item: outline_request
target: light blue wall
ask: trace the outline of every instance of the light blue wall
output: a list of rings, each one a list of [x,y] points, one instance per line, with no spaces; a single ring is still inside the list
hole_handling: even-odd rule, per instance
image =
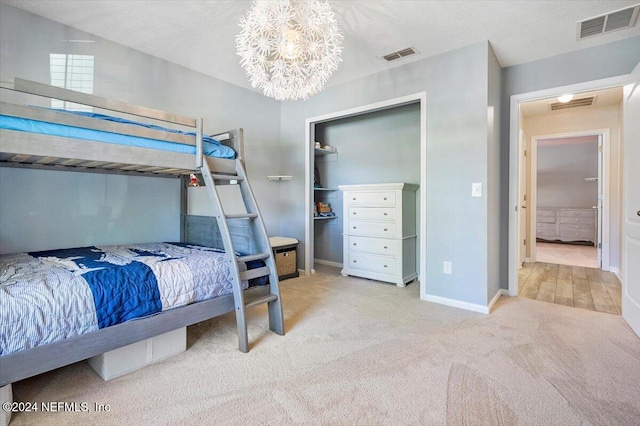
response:
[[[122,244],[136,242],[180,241],[180,228],[175,226],[180,220],[179,179],[143,177],[133,178],[121,175],[10,168],[2,167],[0,171],[1,192],[0,197],[0,253],[7,253],[84,246],[98,244]]]
[[[343,184],[387,183],[394,182],[420,183],[420,110],[419,103],[404,106],[316,125],[316,140],[337,148],[339,153],[315,158],[323,186],[333,188]],[[331,205],[338,218],[334,220],[315,221],[315,258],[339,263],[343,262],[342,230],[343,232],[342,194],[339,190],[335,192],[319,193]]]
[[[500,174],[502,169],[508,166],[500,163],[500,116],[502,108],[501,97],[501,74],[502,70],[495,54],[489,45],[488,54],[488,99],[487,122],[488,129],[487,174],[488,185],[486,193],[487,200],[488,236],[487,246],[488,262],[487,301],[490,302],[499,290],[502,283],[507,283],[507,275],[501,275],[501,264],[506,257],[502,255],[508,251],[507,247],[501,246],[501,222],[507,220],[506,216],[502,217],[500,207],[501,197],[508,196],[508,191],[503,192],[500,183]]]
[[[281,187],[266,180],[266,175],[281,174],[283,161],[280,155],[280,103],[256,93],[201,74],[177,65],[0,3],[0,73],[49,84],[49,53],[87,54],[95,57],[94,94],[106,97],[204,119],[205,132],[212,133],[243,127],[245,131],[245,154],[248,173],[268,229],[273,234],[278,234],[283,208],[279,202]],[[63,174],[35,174],[27,170],[13,170],[0,180],[0,193],[11,192],[17,180],[25,179],[31,182],[31,188],[46,185],[63,189],[72,182],[77,185],[82,181],[97,178],[82,174],[70,179]],[[155,209],[176,210],[179,191],[177,183],[167,179],[160,179],[154,184],[154,190],[167,194],[166,205],[154,204]],[[0,240],[15,241],[21,237],[12,224],[25,218],[11,216],[3,207]],[[128,196],[146,198],[145,186],[137,183],[138,177],[118,177],[129,191],[143,191],[138,194],[129,192]],[[160,241],[173,238],[179,230],[179,219],[172,223],[158,227],[157,236]],[[78,229],[76,233],[96,236],[89,243],[102,244],[101,237],[93,233],[94,223]],[[77,213],[71,206],[84,201],[76,199],[66,204],[57,204],[70,217]],[[143,204],[137,204],[128,212],[132,216],[139,215],[143,217],[149,213]],[[27,188],[13,202],[31,203],[32,191]],[[3,90],[0,95],[4,101],[12,98],[13,94]],[[92,40],[92,43],[71,43],[64,40]],[[56,245],[54,240],[41,244]],[[143,231],[139,238],[147,238]],[[37,100],[29,103],[44,103]]]
[[[426,255],[427,268],[425,272],[428,294],[481,305],[487,304],[487,198],[471,198],[471,182],[480,182],[487,188],[488,43],[484,42],[329,88],[305,102],[283,102],[281,134],[289,174],[294,176],[290,189],[291,211],[289,227],[297,239],[304,240],[305,122],[308,118],[420,92],[426,92],[427,148],[426,176],[427,180],[427,251]],[[442,274],[443,260],[453,261],[453,275]],[[305,255],[299,248],[300,259]]]
[[[536,195],[537,207],[584,208],[590,208],[598,203],[598,183],[594,181],[585,181],[585,178],[598,177],[598,154],[597,137],[596,141],[588,143],[570,144],[559,143],[537,147],[537,190]]]

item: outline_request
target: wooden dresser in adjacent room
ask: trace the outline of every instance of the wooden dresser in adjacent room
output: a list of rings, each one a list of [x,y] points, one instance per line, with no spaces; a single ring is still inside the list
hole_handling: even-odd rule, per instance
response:
[[[351,185],[339,185],[338,188],[343,191],[343,263],[342,276],[350,275],[388,282],[403,287],[409,282],[417,278],[416,255],[417,228],[416,223],[416,191],[419,185],[404,183],[387,183],[383,184]]]

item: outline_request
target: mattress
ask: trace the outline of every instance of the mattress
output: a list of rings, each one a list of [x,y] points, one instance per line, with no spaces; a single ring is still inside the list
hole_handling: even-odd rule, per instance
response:
[[[132,245],[97,246],[6,255],[0,256],[0,356],[65,339],[138,318],[142,318],[196,302],[232,293],[232,279],[223,251],[182,243],[152,243]],[[240,263],[239,270],[247,270],[247,265]],[[241,286],[248,288],[246,280]]]
[[[0,115],[0,128],[9,130],[50,135],[78,139],[144,148],[148,148],[195,155],[196,151],[195,146],[173,142],[121,134],[54,123],[4,115]],[[132,121],[118,117],[95,113],[75,111],[56,110],[56,111],[108,121],[116,122],[179,134],[195,136],[195,134],[174,129],[169,129],[154,125]],[[235,151],[231,148],[222,144],[216,139],[203,135],[203,153],[208,156],[229,159],[235,158]]]

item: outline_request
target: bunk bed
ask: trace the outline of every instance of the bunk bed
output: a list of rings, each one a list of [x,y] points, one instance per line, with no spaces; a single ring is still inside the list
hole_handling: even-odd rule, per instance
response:
[[[223,156],[211,156],[203,137],[203,119],[196,119],[25,80],[2,76],[0,83],[1,89],[81,104],[118,114],[114,119],[106,119],[100,114],[73,114],[48,108],[21,105],[13,103],[0,102],[0,117],[4,123],[0,129],[0,166],[174,177],[182,179],[181,243],[171,245],[172,249],[197,248],[198,252],[224,250],[224,258],[231,286],[210,298],[192,303],[181,303],[172,309],[147,313],[138,318],[115,324],[108,321],[98,328],[58,340],[7,351],[0,358],[0,388],[9,389],[11,383],[227,313],[235,310],[240,350],[247,353],[248,343],[244,311],[247,307],[268,304],[269,328],[278,334],[285,334],[276,267],[264,225],[244,171],[244,153],[242,128],[215,136],[213,154]],[[206,184],[216,217],[189,216],[186,211],[187,181],[192,173],[200,173]],[[247,214],[226,214],[216,188],[220,184],[238,184],[247,210]],[[62,133],[47,134],[48,130],[33,130],[28,123],[24,129],[15,129],[13,124],[5,125],[8,119],[64,126]],[[177,149],[139,144],[129,145],[111,142],[112,137],[121,136],[176,145]],[[86,129],[106,135],[106,141],[98,137],[65,133],[64,127]],[[49,253],[29,253],[30,259],[56,258],[63,262],[69,260],[59,251]],[[105,254],[101,247],[85,248],[89,265],[74,263],[79,267],[94,267],[92,253]],[[247,281],[268,278],[267,285],[247,287]],[[134,249],[136,255],[146,255],[145,248]],[[263,262],[254,269],[245,265]],[[140,120],[143,125],[131,124]]]

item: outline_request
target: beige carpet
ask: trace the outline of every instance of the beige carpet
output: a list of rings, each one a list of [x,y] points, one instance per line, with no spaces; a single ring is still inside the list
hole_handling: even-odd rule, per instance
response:
[[[283,338],[267,331],[266,308],[254,308],[250,320],[251,353],[238,353],[234,317],[228,315],[189,328],[189,349],[176,357],[106,383],[84,362],[14,384],[15,400],[81,402],[110,404],[110,412],[88,413],[25,413],[14,415],[11,425],[62,425],[265,424],[548,425],[640,425],[640,341],[620,316],[586,311],[519,298],[501,298],[490,316],[420,301],[416,282],[404,288],[366,280],[340,277],[337,269],[323,268],[314,276],[282,281],[287,333]]]

